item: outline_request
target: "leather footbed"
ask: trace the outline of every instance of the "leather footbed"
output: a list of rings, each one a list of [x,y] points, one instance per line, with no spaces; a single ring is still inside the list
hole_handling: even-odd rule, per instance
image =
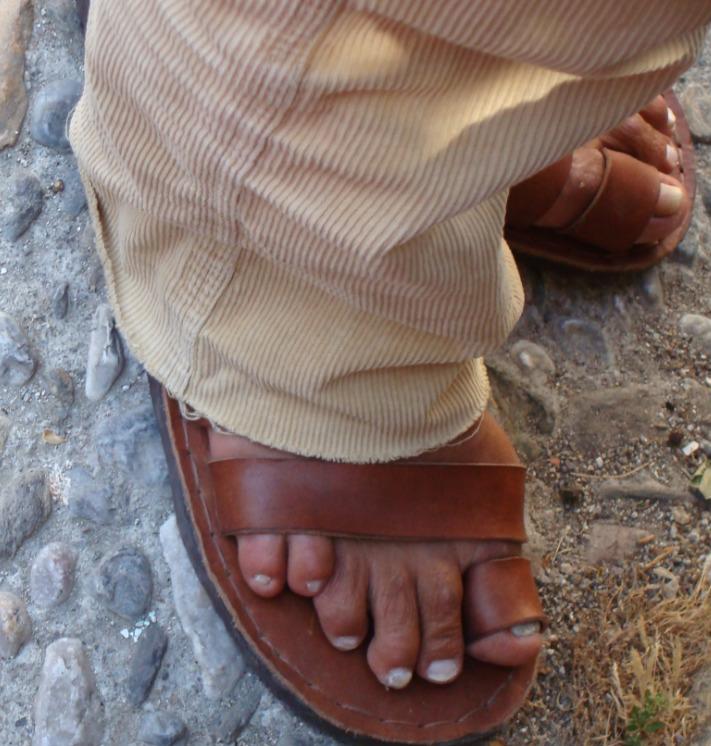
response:
[[[489,735],[521,707],[534,680],[538,661],[533,660],[515,669],[492,665],[465,656],[464,672],[453,684],[435,686],[415,676],[411,684],[403,691],[386,690],[366,665],[365,646],[348,653],[335,650],[323,635],[311,601],[286,591],[273,599],[261,599],[249,589],[239,573],[236,542],[216,526],[218,513],[207,456],[209,423],[183,419],[178,405],[159,383],[150,378],[151,396],[166,452],[179,529],[199,578],[226,625],[264,683],[304,718],[343,737],[345,731],[353,737],[353,742],[378,741],[397,743],[453,743],[465,738],[473,744],[472,735]],[[499,606],[503,615],[508,612],[501,591],[505,562],[519,562],[530,576],[527,560],[498,560],[480,565],[500,599],[491,599],[492,610]],[[537,597],[524,617],[544,621]],[[473,620],[481,629],[497,627],[495,619]],[[524,578],[519,595],[529,594],[534,581]]]
[[[675,250],[688,230],[692,217],[692,209],[680,226],[662,241],[656,244],[633,246],[623,252],[606,252],[592,245],[553,229],[532,227],[520,228],[506,225],[505,236],[513,252],[580,269],[596,272],[616,272],[639,271],[654,265]],[[681,174],[679,178],[684,184],[693,206],[696,189],[695,163],[692,140],[687,121],[679,101],[672,91],[666,91],[663,97],[676,116],[676,139],[681,155]]]

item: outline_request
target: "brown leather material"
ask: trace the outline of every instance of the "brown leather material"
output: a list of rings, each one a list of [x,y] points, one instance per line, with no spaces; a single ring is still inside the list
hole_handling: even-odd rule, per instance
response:
[[[654,215],[661,182],[657,169],[627,154],[603,148],[605,163],[602,181],[594,199],[583,213],[563,231],[569,234],[606,251],[623,251],[635,243]]]
[[[505,227],[505,237],[512,250],[517,254],[577,269],[593,272],[611,273],[641,271],[656,264],[675,250],[688,230],[692,217],[690,208],[678,228],[661,241],[654,244],[629,244],[624,250],[605,251],[581,239],[557,230],[532,226],[524,227],[507,223]],[[696,192],[696,172],[693,141],[684,112],[675,94],[671,90],[664,93],[666,103],[676,116],[675,141],[680,152],[681,160],[679,172],[673,175],[683,183],[689,198],[689,203],[693,204]]]
[[[157,418],[166,453],[179,529],[195,568],[205,588],[245,656],[252,661],[262,680],[303,717],[317,719],[321,727],[329,727],[384,742],[420,744],[442,744],[490,731],[512,716],[521,706],[535,677],[536,659],[514,668],[493,665],[466,656],[461,676],[448,686],[432,685],[417,676],[405,690],[386,690],[369,670],[364,646],[348,654],[335,650],[322,632],[311,600],[286,592],[273,599],[262,599],[250,591],[239,570],[236,540],[223,535],[218,526],[218,506],[224,499],[213,478],[214,463],[210,463],[208,424],[183,419],[177,403],[155,380],[149,379]],[[482,421],[483,442],[496,448],[506,462],[511,459],[510,448],[487,418]],[[440,450],[450,460],[465,459],[470,438],[464,446],[450,445]],[[424,458],[443,458],[438,451]]]
[[[568,155],[560,160],[511,188],[507,202],[506,224],[514,227],[525,228],[534,224],[547,213],[558,198],[566,183],[572,164],[572,155]]]
[[[221,498],[217,507],[218,524],[224,534],[255,533],[318,533],[332,536],[391,539],[495,539],[522,542],[526,540],[523,512],[525,470],[521,466],[429,463],[353,464],[328,463],[311,459],[251,459],[218,461],[212,464],[213,479]]]
[[[475,565],[468,570],[465,577],[465,598],[475,599],[472,603],[464,605],[464,628],[466,642],[472,642],[484,636],[508,629],[515,625],[530,622],[539,622],[544,630],[547,624],[533,577],[529,560],[521,557],[502,558]]]

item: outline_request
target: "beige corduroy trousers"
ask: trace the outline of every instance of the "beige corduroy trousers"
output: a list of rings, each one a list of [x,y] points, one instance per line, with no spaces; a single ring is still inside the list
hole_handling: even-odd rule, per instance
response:
[[[502,343],[521,313],[522,290],[515,264],[501,236],[508,188],[634,112],[667,87],[695,59],[711,14],[711,0],[120,0],[93,0],[86,41],[86,88],[71,121],[70,136],[87,187],[97,240],[118,325],[134,354],[176,396],[223,427],[265,444],[303,454],[350,461],[376,461],[411,455],[451,439],[474,422],[487,404],[488,386],[482,357]]]

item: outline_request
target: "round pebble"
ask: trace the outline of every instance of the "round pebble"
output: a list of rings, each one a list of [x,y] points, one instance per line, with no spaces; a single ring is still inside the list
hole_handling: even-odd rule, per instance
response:
[[[33,602],[42,608],[50,608],[58,605],[67,600],[74,586],[77,557],[76,551],[69,546],[59,542],[53,542],[42,548],[32,565],[30,577],[30,589]]]
[[[152,595],[152,578],[150,564],[143,554],[132,548],[124,548],[104,559],[97,570],[96,581],[96,594],[113,613],[130,620],[137,620],[147,611]]]

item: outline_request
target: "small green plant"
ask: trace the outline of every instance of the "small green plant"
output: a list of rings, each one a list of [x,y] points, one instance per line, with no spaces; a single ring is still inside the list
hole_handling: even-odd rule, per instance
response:
[[[653,734],[663,728],[664,724],[658,719],[659,714],[667,707],[667,700],[662,694],[653,695],[650,691],[645,691],[643,707],[634,706],[632,710],[625,730],[626,734],[624,746],[644,746],[646,737]]]

